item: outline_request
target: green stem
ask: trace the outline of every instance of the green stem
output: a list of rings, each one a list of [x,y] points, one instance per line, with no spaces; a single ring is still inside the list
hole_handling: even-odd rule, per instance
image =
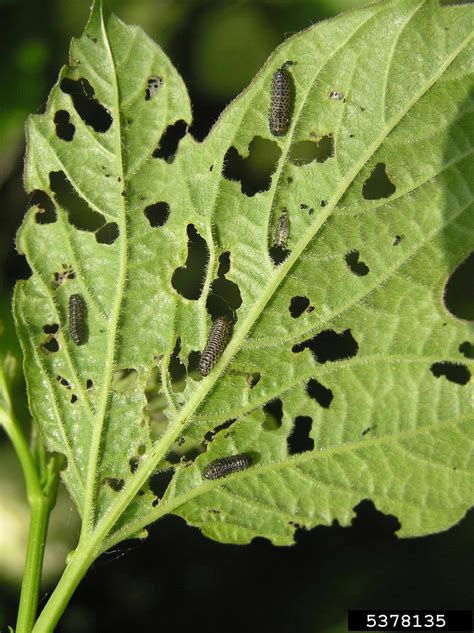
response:
[[[58,622],[64,611],[75,590],[95,558],[91,553],[91,548],[89,547],[83,551],[78,547],[69,559],[67,566],[52,595],[40,615],[33,629],[33,633],[51,633]]]
[[[13,415],[11,408],[7,409],[3,408],[0,412],[0,423],[6,430],[21,465],[25,481],[27,497],[31,510],[30,523],[27,548],[16,628],[16,633],[31,633],[35,621],[41,580],[46,539],[50,513],[55,501],[59,477],[59,471],[62,460],[58,457],[53,457],[46,464],[45,455],[35,463],[31,450],[18,422]],[[2,383],[4,400],[5,404],[10,405],[4,383]],[[44,448],[38,441],[36,447],[44,454]]]
[[[31,633],[35,621],[40,587],[45,545],[50,512],[49,500],[42,494],[31,503],[30,526],[19,608],[16,629],[16,633]]]
[[[59,472],[64,459],[60,456],[53,456],[41,466],[41,477],[43,481],[42,487],[38,485],[33,497],[29,496],[31,511],[30,525],[26,557],[18,616],[16,633],[31,633],[36,617],[43,565],[44,554],[50,513],[55,504],[56,497],[59,481]]]
[[[26,439],[11,411],[2,410],[0,421],[7,432],[21,465],[25,480],[27,497],[31,510],[30,525],[27,549],[16,631],[20,633],[30,633],[32,629],[36,615],[44,553],[45,542],[50,510],[50,499],[43,493],[38,472]]]

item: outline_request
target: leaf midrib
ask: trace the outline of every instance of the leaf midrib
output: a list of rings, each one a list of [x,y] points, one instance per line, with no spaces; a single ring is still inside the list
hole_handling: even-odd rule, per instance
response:
[[[111,386],[115,364],[116,345],[119,321],[126,281],[128,242],[125,202],[124,196],[120,196],[120,200],[117,221],[119,228],[120,237],[118,281],[115,299],[110,318],[110,326],[108,330],[108,346],[105,360],[101,394],[94,422],[89,459],[89,466],[86,479],[84,507],[80,542],[88,538],[94,527],[96,494],[98,485],[97,474],[101,453],[102,434],[109,401],[111,397]],[[107,31],[104,24],[101,2],[98,9],[102,35],[108,54],[110,66],[113,70],[112,75],[114,90],[114,104],[116,115],[115,121],[117,128],[115,135],[115,149],[121,181],[125,185],[125,174],[121,147],[122,131],[119,97],[119,91],[115,61],[111,49]]]

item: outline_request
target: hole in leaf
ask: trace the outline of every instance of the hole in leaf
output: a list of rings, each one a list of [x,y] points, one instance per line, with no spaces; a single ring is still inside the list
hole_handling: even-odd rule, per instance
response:
[[[68,279],[74,279],[76,276],[75,272],[71,266],[63,263],[62,270],[54,273],[54,280],[52,285],[54,289],[58,288],[62,283]]]
[[[61,207],[68,212],[69,219],[70,223],[80,230],[90,231],[94,232],[106,223],[103,215],[90,208],[86,202],[79,196],[62,171],[50,172],[49,177],[51,189],[55,194],[56,200]]]
[[[298,353],[307,348],[310,349],[317,362],[323,364],[328,361],[334,362],[335,361],[348,359],[356,355],[359,347],[357,342],[352,335],[350,329],[347,329],[342,332],[338,333],[333,330],[325,330],[316,335],[312,338],[293,346],[292,351]]]
[[[46,351],[51,353],[55,353],[59,351],[60,347],[58,342],[54,336],[51,336],[42,346]]]
[[[152,76],[147,79],[147,85],[145,91],[145,100],[149,100],[154,98],[157,94],[163,83],[163,79],[158,76]]]
[[[296,532],[303,531],[307,529],[305,526],[297,522],[293,521],[289,520],[291,521],[288,521],[288,525],[295,528]],[[294,537],[297,538],[297,536]]]
[[[125,480],[112,477],[107,477],[102,480],[102,484],[110,486],[110,488],[116,492],[118,492],[122,490],[124,485],[124,481]]]
[[[57,451],[53,451],[48,454],[50,458],[54,456],[58,458],[59,473],[64,471],[67,470],[68,464],[68,462],[67,457],[63,454]]]
[[[189,224],[187,228],[188,242],[188,254],[186,262],[184,266],[176,269],[173,274],[172,279],[173,288],[184,297],[191,300],[196,300],[200,297],[205,279],[206,270],[209,257],[209,252],[207,242],[199,234],[193,224]]]
[[[30,195],[28,203],[28,208],[35,206],[39,209],[38,210],[35,215],[35,221],[39,224],[45,224],[54,223],[57,218],[56,209],[50,197],[42,190],[34,190]]]
[[[71,397],[70,401],[73,405],[77,400],[77,396],[76,394],[72,394]]]
[[[327,388],[320,383],[315,379],[310,379],[306,386],[306,390],[308,394],[311,398],[315,399],[320,406],[328,409],[333,399],[333,394],[332,390]]]
[[[177,464],[179,463],[187,467],[188,466],[192,465],[195,459],[204,452],[203,447],[193,447],[182,453],[172,450],[167,456],[167,460],[172,464]]]
[[[446,361],[441,362],[436,362],[431,365],[430,370],[436,378],[443,376],[449,381],[461,385],[467,384],[470,380],[471,374],[467,366],[460,363],[459,364]]]
[[[184,466],[190,466],[197,457],[206,451],[205,443],[196,445],[194,442],[192,447],[184,449],[184,446],[187,440],[181,435],[179,435],[165,459],[172,464],[180,464]]]
[[[248,375],[247,378],[247,383],[250,389],[252,389],[257,385],[261,378],[261,376],[260,372],[255,372],[253,373]]]
[[[272,261],[275,266],[282,264],[290,254],[291,251],[279,246],[271,246],[269,249],[269,254]]]
[[[86,389],[89,390],[93,388],[93,383],[92,379],[87,379],[86,384]]]
[[[376,429],[377,425],[372,425],[374,426],[368,427],[362,431],[362,436],[364,436],[368,434],[370,432]]]
[[[215,435],[221,431],[229,428],[235,423],[236,419],[237,418],[233,418],[228,420],[221,424],[217,426],[213,429],[209,431],[205,434],[204,438],[207,443],[209,443],[213,441]]]
[[[140,457],[136,455],[130,458],[129,461],[130,470],[132,474],[135,473],[138,468],[140,460]]]
[[[72,140],[74,136],[76,127],[70,122],[70,117],[69,113],[65,110],[60,110],[55,113],[54,121],[56,128],[56,134],[60,139],[68,142]]]
[[[158,158],[163,159],[169,163],[173,162],[180,140],[184,137],[187,131],[187,123],[183,120],[179,120],[173,124],[168,126],[162,135],[158,145],[152,154],[153,158]]]
[[[395,235],[393,240],[392,242],[392,246],[396,246],[401,242],[402,238],[403,237],[399,235]]]
[[[368,266],[362,261],[359,261],[360,254],[358,250],[353,250],[345,255],[344,258],[351,272],[358,276],[364,276],[368,274],[369,270]]]
[[[470,321],[474,320],[474,292],[472,292],[472,281],[474,278],[474,252],[472,252],[453,272],[448,279],[444,288],[444,303],[448,311],[457,318]]]
[[[118,393],[123,393],[129,390],[133,389],[136,384],[138,377],[138,373],[136,369],[132,368],[124,368],[122,369],[116,369],[113,373],[112,381],[111,385],[111,389]]]
[[[71,388],[71,386],[68,380],[65,378],[59,375],[57,375],[56,378],[57,381],[63,386],[70,390]]]
[[[164,202],[159,202],[148,206],[144,209],[144,213],[148,220],[152,228],[154,228],[163,226],[169,218],[170,211],[170,207],[168,203]]]
[[[227,316],[231,321],[235,321],[235,311],[242,303],[240,292],[238,285],[233,282],[222,277],[216,279],[212,282],[206,304],[206,308],[209,314],[214,318],[218,316]]]
[[[157,365],[153,365],[147,379],[145,387],[145,393],[148,403],[152,405],[152,408],[156,403],[158,396],[159,398],[159,394],[161,383],[161,374],[159,368],[163,355],[156,355],[154,358],[154,362]],[[163,419],[161,415],[157,416]]]
[[[59,329],[59,325],[55,323],[51,324],[45,324],[43,327],[43,331],[47,334],[55,334],[57,333]]]
[[[283,407],[281,399],[277,398],[268,402],[263,406],[263,410],[265,414],[265,419],[262,427],[266,430],[274,430],[280,428],[282,423],[283,413]]]
[[[170,468],[154,474],[149,481],[149,486],[151,490],[156,496],[159,499],[161,499],[165,492],[174,474],[174,469]]]
[[[276,142],[256,136],[251,141],[248,148],[249,152],[247,157],[242,157],[236,148],[232,146],[228,149],[224,158],[223,175],[226,179],[241,182],[241,191],[246,195],[250,197],[261,191],[265,191],[269,189],[271,184],[271,177],[277,167],[278,161],[281,155],[281,150]]]
[[[199,368],[199,365],[201,354],[199,351],[194,351],[189,354],[188,358],[187,369],[188,374],[193,374],[197,372]]]
[[[292,455],[314,450],[314,441],[310,436],[312,425],[312,418],[308,416],[297,416],[294,423],[292,431],[288,437],[287,441],[288,447],[288,454]]]
[[[110,245],[114,243],[119,236],[119,228],[117,223],[113,222],[106,224],[98,230],[95,234],[96,239],[98,243]]]
[[[90,83],[84,77],[76,80],[65,78],[60,82],[60,89],[66,94],[70,95],[72,99],[74,107],[83,121],[97,132],[104,133],[109,129],[113,121],[110,113],[94,96],[95,92]]]
[[[474,359],[474,345],[467,341],[464,342],[459,345],[459,350],[466,358],[473,359]]]
[[[363,184],[362,191],[363,197],[368,200],[375,200],[389,197],[395,192],[396,188],[387,175],[385,163],[378,163],[372,170],[370,175]]]
[[[237,284],[230,280],[226,279],[225,275],[230,269],[230,252],[226,251],[220,255],[219,259],[218,276],[212,282],[206,304],[207,311],[214,318],[221,316],[226,316],[233,321],[235,320],[235,311],[239,308],[242,303],[241,293]]]
[[[332,134],[329,134],[322,137],[318,140],[309,140],[299,141],[291,146],[289,158],[290,162],[298,166],[308,164],[314,161],[321,163],[325,162],[329,158],[334,156],[334,138]]]
[[[181,338],[178,337],[172,354],[170,358],[169,367],[169,372],[172,383],[172,388],[174,392],[180,392],[184,390],[186,383],[185,379],[186,375],[186,366],[180,361],[179,355],[181,348]]]
[[[218,277],[223,277],[229,272],[230,268],[230,251],[224,251],[219,257],[219,262],[218,271],[217,273]]]
[[[297,318],[301,316],[305,312],[309,313],[313,311],[314,307],[310,305],[310,300],[305,296],[295,296],[291,298],[289,309],[290,313],[293,318]]]

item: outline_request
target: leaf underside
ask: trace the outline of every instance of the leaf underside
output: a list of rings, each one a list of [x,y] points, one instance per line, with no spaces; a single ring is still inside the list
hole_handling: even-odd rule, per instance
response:
[[[473,338],[472,326],[449,313],[442,297],[448,276],[468,254],[473,235],[472,7],[441,7],[430,1],[396,0],[374,4],[313,26],[281,44],[248,88],[228,107],[202,144],[187,134],[167,153],[167,133],[191,122],[191,107],[184,83],[162,51],[139,28],[127,26],[96,4],[83,37],[72,42],[70,58],[50,96],[45,114],[29,117],[25,185],[33,200],[17,237],[18,250],[26,255],[33,275],[16,286],[14,312],[24,353],[30,408],[50,450],[67,456],[64,481],[80,512],[89,536],[115,511],[118,517],[101,549],[133,535],[166,513],[177,514],[215,540],[243,544],[260,535],[279,545],[292,544],[296,527],[351,523],[356,503],[368,497],[380,511],[397,516],[402,537],[445,530],[461,518],[472,503],[472,355],[461,352]],[[212,308],[220,302],[236,314],[232,337],[219,363],[207,378],[200,378],[194,361],[207,342]],[[281,136],[272,136],[268,124],[272,74],[287,61],[294,96],[290,128]],[[240,453],[249,454],[253,466],[222,479],[205,480],[202,469],[214,459]],[[85,343],[77,346],[72,339],[67,305],[72,294],[81,294],[87,307]],[[288,214],[288,241],[275,264],[274,234],[283,212]],[[253,189],[248,183],[245,159],[255,151],[263,177]],[[195,272],[194,291],[179,281]],[[201,248],[201,256],[192,259],[193,244]],[[154,481],[171,480],[160,492]]]

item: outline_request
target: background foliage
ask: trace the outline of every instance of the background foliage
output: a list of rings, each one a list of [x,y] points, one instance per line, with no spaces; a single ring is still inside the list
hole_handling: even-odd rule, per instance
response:
[[[160,539],[137,548],[112,566],[97,564],[66,616],[61,631],[104,630],[105,621],[94,623],[94,582],[111,589],[103,599],[111,601],[100,609],[110,614],[118,593],[129,603],[116,610],[117,620],[125,630],[124,611],[132,612],[131,622],[158,614],[173,623],[180,605],[173,597],[179,596],[189,605],[185,616],[180,608],[180,626],[192,625],[195,616],[205,620],[212,631],[212,621],[226,621],[226,630],[241,630],[253,605],[257,613],[256,625],[262,630],[276,629],[268,606],[276,598],[289,606],[284,620],[278,615],[276,630],[332,630],[343,630],[343,610],[351,606],[383,606],[428,606],[464,606],[462,570],[468,568],[462,553],[468,531],[467,520],[447,534],[400,544],[391,536],[397,521],[379,516],[368,503],[362,505],[353,529],[321,528],[298,536],[299,545],[291,551],[274,550],[267,542],[254,542],[246,551],[211,543],[173,518],[159,525]],[[244,87],[273,48],[288,34],[305,27],[317,19],[344,9],[339,3],[230,2],[226,3],[154,2],[135,3],[110,2],[112,10],[126,22],[139,22],[170,56],[188,84],[194,108],[194,134],[202,139],[224,105]],[[15,12],[16,3],[2,7],[12,22],[6,53],[8,62],[2,66],[3,105],[0,137],[3,220],[1,234],[2,279],[1,312],[5,328],[0,349],[16,347],[8,317],[8,304],[13,278],[26,272],[23,261],[11,251],[12,236],[27,206],[21,187],[22,122],[28,111],[37,111],[64,60],[71,32],[78,34],[87,17],[88,6],[71,10],[70,4],[50,3],[46,11],[32,5],[30,14]],[[4,622],[16,591],[5,588],[6,601],[0,607],[0,623]],[[156,556],[160,571],[156,578],[151,570],[144,569],[152,556]],[[391,560],[390,585],[380,560]],[[12,537],[0,523],[0,544]],[[410,569],[411,584],[400,581]],[[67,512],[60,517],[70,531]],[[234,603],[248,605],[238,610]],[[398,585],[399,596],[392,590]]]

